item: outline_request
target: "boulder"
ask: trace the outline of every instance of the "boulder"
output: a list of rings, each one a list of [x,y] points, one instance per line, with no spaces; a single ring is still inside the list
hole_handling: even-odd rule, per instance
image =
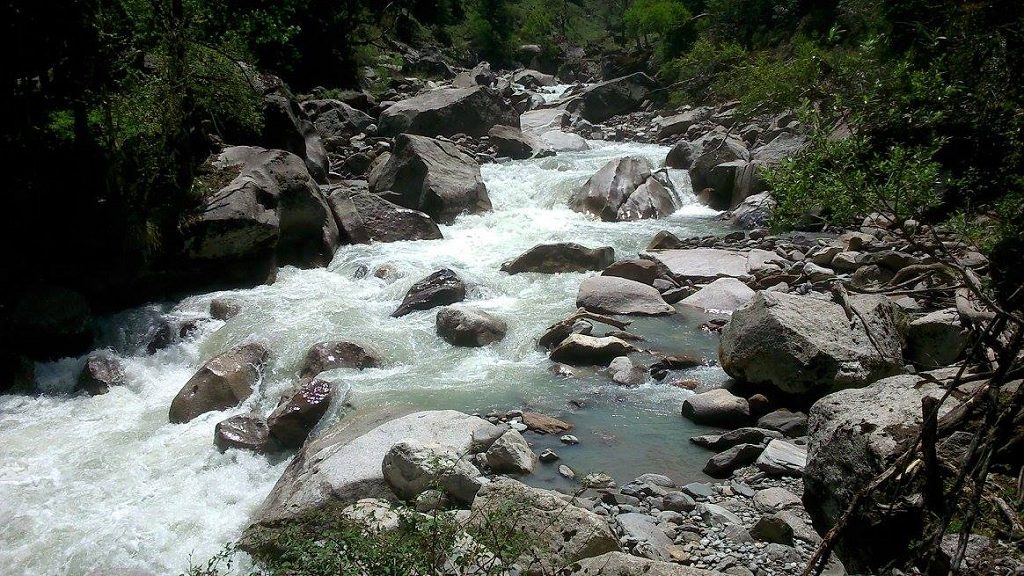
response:
[[[283,398],[266,420],[271,435],[284,448],[291,449],[300,447],[330,407],[335,387],[331,382],[317,378],[301,384],[290,396]]]
[[[652,173],[649,161],[639,157],[625,157],[608,162],[570,197],[570,208],[576,211],[594,215],[605,221],[619,221],[658,218],[675,212],[679,203],[667,180],[663,182]]]
[[[760,470],[771,476],[801,476],[805,470],[807,454],[807,448],[778,439],[773,439],[769,443],[755,463]]]
[[[955,309],[946,309],[933,312],[911,321],[907,331],[907,358],[921,369],[932,369],[953,364],[964,352],[969,342],[971,332],[962,325],[959,314]]]
[[[512,81],[529,89],[540,87],[548,87],[557,85],[557,80],[554,76],[542,73],[535,70],[527,69],[523,69],[516,72],[512,75]]]
[[[371,193],[363,186],[349,186],[344,185],[327,188],[326,194],[342,235],[349,243],[360,244],[375,242],[390,242],[414,240],[433,240],[442,238],[442,234],[436,223],[425,213],[397,205],[375,194]]]
[[[740,252],[710,248],[695,248],[693,249],[674,249],[656,250],[642,254],[641,257],[648,258],[662,265],[674,279],[680,282],[709,282],[722,277],[729,277],[738,278],[748,275],[748,256]]]
[[[607,266],[602,272],[602,276],[610,276],[623,278],[649,285],[653,285],[659,274],[658,267],[654,261],[643,259],[629,259],[615,262]]]
[[[543,244],[535,246],[513,260],[503,264],[501,270],[510,274],[526,272],[544,273],[548,274],[570,272],[582,272],[603,269],[614,261],[614,249],[610,247],[589,248],[575,243],[557,243],[553,244]]]
[[[256,144],[265,148],[286,151],[299,157],[314,180],[319,183],[326,183],[329,170],[329,159],[317,129],[281,80],[271,75],[261,74],[255,83],[263,90],[263,121],[262,130]]]
[[[680,141],[671,148],[666,158],[665,163],[666,167],[674,169],[689,169],[693,164],[695,151],[693,145],[686,141]]]
[[[753,427],[743,427],[722,434],[691,437],[690,441],[699,446],[718,451],[727,449],[740,444],[765,444],[773,439],[782,438],[782,434],[777,431]]]
[[[412,501],[427,489],[439,489],[455,502],[466,505],[470,504],[483,484],[480,471],[464,457],[454,452],[450,446],[439,444],[427,444],[413,440],[404,440],[391,447],[384,457],[382,465],[382,474],[385,481],[399,499],[406,501]]]
[[[750,530],[751,536],[756,540],[762,542],[774,543],[792,546],[794,542],[794,530],[786,520],[773,515],[768,515],[760,518]]]
[[[347,341],[327,341],[314,344],[305,356],[300,371],[300,378],[305,379],[310,379],[325,371],[341,368],[365,369],[379,367],[381,362],[377,352],[363,345]]]
[[[703,469],[704,473],[714,478],[727,478],[737,469],[754,463],[761,454],[765,448],[759,444],[738,444],[711,457]]]
[[[383,111],[379,121],[379,133],[384,136],[396,136],[403,133],[427,136],[452,136],[459,133],[477,137],[484,136],[495,125],[519,126],[519,115],[497,93],[483,86],[466,88],[452,88],[431,90],[417,96],[397,102]]]
[[[770,223],[771,216],[777,204],[769,192],[749,195],[736,207],[731,211],[730,220],[733,225],[746,229],[766,228]]]
[[[477,163],[451,143],[422,136],[403,134],[396,137],[394,150],[387,159],[372,170],[369,177],[369,191],[403,207],[424,212],[442,224],[450,224],[461,213],[474,214],[491,210],[491,203]]]
[[[677,135],[686,134],[691,127],[704,121],[710,118],[713,111],[711,107],[698,107],[681,113],[655,120],[655,124],[658,128],[657,139],[662,139]]]
[[[785,509],[794,508],[799,508],[802,506],[800,498],[791,492],[781,487],[772,487],[757,491],[753,498],[753,503],[756,509],[762,513],[771,512],[777,512]]]
[[[472,88],[478,86],[493,86],[497,81],[497,76],[492,70],[490,65],[487,61],[479,63],[471,69],[457,74],[452,81],[453,85],[457,88]]]
[[[766,429],[780,432],[787,437],[793,438],[805,436],[807,428],[807,415],[801,412],[793,412],[788,409],[783,408],[769,413],[758,419],[758,427]]]
[[[219,298],[215,298],[210,303],[209,311],[211,319],[226,321],[236,316],[241,312],[242,308],[241,304],[235,301]]]
[[[589,311],[603,314],[653,316],[674,314],[675,309],[664,301],[660,293],[652,286],[631,280],[612,276],[595,276],[584,281],[579,288],[576,305]]]
[[[531,158],[541,151],[543,146],[540,141],[516,127],[500,125],[496,125],[488,131],[489,142],[493,145],[500,156],[505,156],[515,160],[519,160]]]
[[[91,396],[106,394],[111,386],[119,386],[125,383],[126,376],[121,362],[112,356],[95,354],[87,359],[84,367],[78,378],[76,389],[84,391]]]
[[[869,323],[870,337],[861,320],[848,318],[842,306],[829,300],[778,292],[759,291],[746,306],[735,311],[722,331],[720,357],[721,365],[729,375],[742,381],[773,386],[785,393],[823,395],[835,389],[863,386],[881,378],[901,372],[903,368],[900,336],[897,328],[896,309],[885,297],[859,296],[851,297],[851,306]]]
[[[375,121],[372,117],[342,101],[330,99],[316,99],[302,102],[300,106],[310,119],[321,137],[328,140],[335,139],[347,139],[364,132]]]
[[[363,498],[394,498],[383,476],[382,463],[388,451],[398,442],[411,439],[424,444],[439,445],[449,448],[456,454],[469,453],[474,431],[480,428],[495,428],[492,424],[480,418],[449,410],[413,413],[381,424],[364,433],[365,428],[342,419],[315,439],[306,443],[288,466],[253,518],[255,524],[267,526],[293,519],[331,504],[348,504]]]
[[[553,573],[565,565],[619,549],[618,541],[603,518],[576,504],[573,498],[559,493],[531,487],[507,478],[498,478],[482,488],[473,503],[470,523],[480,527],[486,526],[487,517],[492,514],[510,510],[517,512],[517,529],[526,534],[531,534],[542,544],[518,560],[524,575],[533,576]]]
[[[568,104],[569,112],[578,112],[580,116],[592,123],[600,123],[614,116],[635,111],[649,96],[652,89],[656,87],[656,82],[644,73],[638,73],[594,84],[584,89],[582,93]]]
[[[734,278],[726,277],[716,280],[681,301],[681,304],[697,308],[710,313],[721,313],[730,314],[751,300],[756,293],[742,282]]]
[[[590,144],[582,137],[576,134],[557,130],[551,130],[541,134],[540,139],[544,149],[559,153],[564,152],[571,152],[586,151],[591,149]]]
[[[722,572],[701,569],[674,563],[638,557],[620,552],[610,552],[605,554],[585,559],[567,566],[563,572],[564,576],[725,576]]]
[[[818,532],[823,534],[834,526],[859,491],[890,465],[902,453],[905,442],[918,434],[922,419],[922,399],[926,396],[938,399],[944,395],[944,389],[927,378],[915,375],[899,375],[880,380],[864,388],[843,390],[826,396],[815,403],[809,413],[809,448],[805,470],[803,503]],[[915,505],[912,498],[901,498],[899,503],[878,495],[857,508],[835,541],[837,553],[850,573],[873,573],[893,559],[905,557],[908,547],[922,532],[926,514],[919,502]],[[957,405],[952,397],[941,405],[939,419]]]
[[[457,305],[443,308],[436,314],[436,333],[449,343],[456,346],[479,347],[503,340],[508,328],[506,322],[486,312],[473,307]]]
[[[219,422],[215,427],[215,445],[220,452],[224,452],[230,448],[246,450],[261,454],[267,451],[269,442],[269,429],[265,419],[257,414],[240,414]]]
[[[569,423],[547,415],[535,412],[525,411],[522,416],[523,425],[526,425],[528,430],[541,434],[552,434],[559,435],[564,434],[572,430],[573,425]]]
[[[500,436],[486,451],[485,458],[487,465],[494,473],[528,474],[532,473],[537,463],[538,458],[522,435],[518,431],[510,429]]]
[[[456,273],[449,269],[442,269],[419,281],[411,287],[398,308],[392,313],[392,317],[400,317],[415,311],[453,304],[464,300],[466,295],[466,286]]]
[[[520,117],[520,125],[523,132],[538,137],[542,136],[545,133],[553,131],[561,131],[570,125],[570,117],[567,111],[555,108],[533,110],[523,113]]]
[[[730,427],[737,427],[746,424],[750,418],[749,406],[747,400],[741,397],[735,396],[726,389],[720,388],[688,396],[682,404],[681,415],[696,423],[713,426]]]
[[[617,515],[615,519],[617,530],[628,546],[632,547],[635,553],[645,557],[666,560],[671,558],[670,551],[674,543],[657,524],[654,517],[641,513],[630,512]]]
[[[608,372],[614,382],[619,385],[632,387],[641,385],[647,380],[648,370],[640,366],[635,365],[631,359],[627,356],[621,356],[612,360],[608,367]]]
[[[549,356],[552,361],[575,365],[604,365],[617,357],[622,356],[636,350],[632,345],[616,337],[596,337],[575,333],[570,335],[558,344],[551,352]]]
[[[689,170],[690,177],[694,191],[699,192],[709,188],[715,189],[715,193],[710,199],[709,206],[718,209],[729,209],[735,180],[735,167],[742,166],[750,160],[750,154],[740,139],[713,132],[696,143],[697,153]],[[720,169],[713,179],[712,174],[717,166],[732,163],[733,170],[727,171]],[[724,185],[728,189],[721,189]]]
[[[325,197],[299,157],[281,150],[269,150],[253,147],[229,147],[201,167],[194,188],[204,195],[200,206],[184,227],[185,253],[191,266],[216,271],[219,278],[238,276],[247,281],[264,282],[278,266],[291,265],[301,267],[324,266],[329,263],[339,242],[337,224]]]
[[[169,412],[170,423],[182,423],[187,422],[206,412],[226,409],[237,405],[251,395],[255,384],[259,379],[264,365],[270,354],[269,350],[260,343],[249,343],[237,347],[212,358],[187,382],[172,401]]]

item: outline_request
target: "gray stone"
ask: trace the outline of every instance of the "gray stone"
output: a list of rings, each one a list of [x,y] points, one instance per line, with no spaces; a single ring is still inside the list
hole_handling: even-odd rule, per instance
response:
[[[681,412],[683,416],[699,424],[727,427],[741,426],[749,421],[750,417],[749,405],[746,399],[732,395],[728,390],[720,388],[686,397],[683,403]]]
[[[552,361],[575,365],[603,365],[617,357],[625,355],[636,350],[632,345],[616,337],[596,337],[580,334],[571,334],[552,350],[549,356]]]
[[[796,495],[781,487],[772,487],[757,491],[753,498],[753,503],[756,509],[763,513],[776,512],[791,508],[797,508],[801,507],[801,500]]]
[[[538,244],[516,258],[502,265],[501,270],[510,274],[529,272],[549,274],[571,272],[581,272],[604,269],[614,261],[614,249],[610,247],[589,248],[575,243]]]
[[[718,279],[703,287],[692,295],[682,300],[681,304],[697,308],[710,313],[723,313],[730,314],[751,300],[756,293],[742,282],[734,278],[727,277]]]
[[[495,148],[499,155],[508,157],[515,160],[521,160],[531,158],[541,151],[543,145],[541,141],[517,127],[496,125],[488,133],[489,141]]]
[[[842,306],[830,301],[808,296],[761,291],[746,306],[737,310],[722,331],[720,358],[724,370],[734,378],[756,384],[768,384],[786,393],[822,395],[837,388],[861,386],[901,371],[903,366],[901,344],[894,306],[884,297],[854,296],[851,305],[868,323],[871,336],[860,319],[849,320]]]
[[[621,221],[657,218],[670,214],[678,208],[678,202],[674,190],[670,189],[671,183],[667,181],[663,182],[654,175],[649,161],[644,158],[632,156],[613,160],[607,163],[570,197],[570,209],[596,216],[605,221]]]
[[[696,507],[696,503],[690,496],[682,492],[670,492],[662,497],[662,510],[671,511],[681,513],[688,513],[693,511]]]
[[[430,136],[464,134],[477,137],[486,135],[494,125],[519,126],[519,117],[513,108],[505,103],[499,95],[484,86],[467,88],[440,89],[428,91],[415,97],[400,101],[381,112],[379,123],[379,133],[384,136],[396,136],[403,133]]]
[[[435,307],[453,304],[464,300],[466,293],[466,286],[456,273],[448,269],[442,269],[414,284],[407,293],[400,306],[392,313],[392,317],[400,317],[415,311],[428,310]]]
[[[566,566],[564,576],[722,576],[721,572],[699,569],[694,567],[639,557],[619,552],[613,552],[586,559]]]
[[[646,382],[647,370],[634,364],[630,358],[626,356],[621,356],[612,360],[608,368],[609,374],[614,382],[623,386],[638,386]]]
[[[658,276],[658,267],[654,261],[642,259],[632,259],[628,260],[621,260],[610,264],[602,270],[602,275],[607,276],[611,276],[623,278],[649,285],[653,285]]]
[[[532,473],[537,463],[537,457],[521,434],[515,430],[508,430],[492,444],[485,454],[487,464],[493,472],[502,473],[527,474]]]
[[[267,418],[267,423],[272,437],[284,448],[297,448],[301,446],[315,427],[326,413],[331,404],[335,386],[330,382],[317,378],[302,383],[290,396],[283,399]]]
[[[585,88],[579,96],[568,104],[568,111],[577,112],[583,118],[592,123],[600,123],[614,116],[631,112],[639,108],[642,103],[649,98],[650,92],[658,83],[645,74],[639,72],[628,76],[613,79],[591,85]]]
[[[90,396],[106,394],[111,386],[119,386],[124,384],[126,380],[126,374],[120,361],[111,355],[103,354],[94,354],[89,356],[77,381],[76,389],[85,391]]]
[[[399,499],[406,501],[413,501],[422,493],[429,489],[439,489],[454,501],[463,504],[470,504],[483,484],[479,470],[449,446],[423,443],[413,440],[406,440],[396,444],[387,451],[382,462],[382,474],[385,481]]]
[[[807,425],[807,415],[801,412],[793,412],[788,409],[783,408],[771,412],[758,419],[758,427],[779,432],[787,437],[794,438],[806,435]]]
[[[750,427],[743,427],[718,435],[703,435],[689,438],[691,442],[702,447],[718,451],[724,450],[740,444],[765,444],[772,439],[783,437],[781,433],[770,429]]]
[[[785,521],[773,515],[762,516],[755,525],[751,528],[750,533],[753,538],[762,542],[776,543],[785,545],[792,546],[794,542],[794,535],[792,527]]]
[[[714,492],[711,486],[705,483],[694,482],[684,485],[681,489],[684,493],[696,499],[707,499],[713,496]]]
[[[912,362],[919,368],[927,370],[953,364],[963,353],[969,343],[970,333],[962,324],[958,313],[954,308],[936,311],[911,321],[907,333],[907,359]]]
[[[426,214],[417,210],[402,207],[368,191],[363,185],[341,185],[327,188],[328,198],[343,237],[353,244],[376,242],[387,242],[442,239],[442,235],[436,223]]]
[[[256,414],[240,414],[219,422],[215,427],[214,442],[220,453],[232,448],[246,450],[262,454],[267,450],[269,439],[269,429],[265,419]]]
[[[325,371],[341,368],[363,369],[379,367],[381,362],[378,353],[370,348],[361,344],[347,341],[326,341],[314,344],[304,358],[300,372],[300,377],[304,379],[312,378]]]
[[[740,444],[730,448],[711,457],[703,469],[704,473],[715,478],[725,478],[738,468],[752,464],[760,455],[765,448],[758,444]]]
[[[674,279],[678,281],[703,282],[709,282],[722,277],[728,277],[739,278],[748,274],[748,259],[745,254],[733,251],[709,248],[696,248],[694,249],[673,249],[650,252],[643,255],[665,266]]]
[[[674,314],[675,309],[664,301],[660,293],[651,286],[623,278],[611,276],[597,276],[586,279],[580,286],[577,297],[576,305],[589,311],[604,314],[654,316]]]
[[[443,308],[436,315],[436,331],[444,340],[455,346],[479,347],[503,340],[508,328],[506,322],[484,311],[464,305],[456,305]]]
[[[807,448],[777,439],[770,441],[755,464],[759,469],[773,476],[802,476],[806,464],[807,454]]]
[[[627,541],[634,543],[636,549],[641,555],[655,559],[666,560],[670,559],[669,549],[673,546],[673,542],[655,523],[653,517],[640,513],[627,513],[618,515],[615,519],[620,532]]]

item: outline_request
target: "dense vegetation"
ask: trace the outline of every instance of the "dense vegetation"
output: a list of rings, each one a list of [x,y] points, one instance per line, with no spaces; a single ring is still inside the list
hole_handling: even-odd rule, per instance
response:
[[[194,168],[208,155],[212,140],[242,141],[261,130],[260,95],[254,69],[278,74],[295,90],[360,87],[363,71],[396,63],[405,46],[441,48],[454,64],[470,65],[481,58],[505,67],[520,63],[519,45],[536,44],[542,51],[532,64],[582,81],[595,74],[647,70],[665,85],[672,104],[740,99],[747,114],[797,108],[817,127],[812,149],[771,177],[781,206],[775,224],[783,228],[808,224],[806,206],[815,206],[813,223],[849,224],[884,199],[905,216],[952,219],[987,245],[1020,235],[1024,167],[1022,99],[1024,8],[1019,1],[882,0],[403,0],[387,3],[365,0],[74,0],[59,4],[8,2],[2,6],[6,59],[0,91],[9,118],[0,141],[9,191],[5,245],[19,247],[11,264],[33,279],[74,284],[82,277],[129,275],[177,249],[179,216],[194,200],[189,193]],[[828,139],[837,126],[854,136],[841,144]],[[581,59],[600,63],[588,69]]]

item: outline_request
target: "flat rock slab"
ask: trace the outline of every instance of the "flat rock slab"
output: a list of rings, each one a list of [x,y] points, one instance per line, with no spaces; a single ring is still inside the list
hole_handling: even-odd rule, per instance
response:
[[[407,439],[444,446],[460,454],[469,453],[474,430],[495,427],[485,420],[454,410],[417,412],[384,423],[361,435],[355,435],[343,420],[321,437],[306,443],[286,469],[269,495],[254,515],[254,524],[265,524],[294,518],[325,505],[330,501],[344,504],[367,498],[394,499],[383,477],[382,464],[385,456],[394,444]]]
[[[756,465],[759,469],[773,476],[802,476],[807,462],[807,451],[806,447],[796,445],[776,438],[770,442],[757,460]]]
[[[730,314],[751,300],[756,293],[740,280],[730,277],[718,279],[702,288],[692,295],[682,300],[681,304],[697,308],[710,313]]]
[[[643,253],[642,257],[649,258],[664,265],[674,278],[693,281],[712,281],[719,278],[728,277],[738,278],[748,274],[748,255],[741,252],[709,248],[696,248],[653,251]]]
[[[676,310],[665,301],[659,292],[651,286],[627,279],[611,276],[597,276],[586,279],[580,286],[577,298],[577,306],[589,311],[603,314],[656,316],[673,314]]]

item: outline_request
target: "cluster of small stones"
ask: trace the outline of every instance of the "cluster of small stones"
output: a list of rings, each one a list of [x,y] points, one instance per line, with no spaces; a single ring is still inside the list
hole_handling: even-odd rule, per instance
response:
[[[780,543],[756,541],[749,532],[765,513],[754,508],[754,494],[770,488],[782,488],[799,501],[803,490],[802,482],[799,478],[770,477],[752,467],[737,470],[732,480],[716,483],[692,483],[676,488],[667,477],[654,474],[646,474],[620,488],[610,487],[590,491],[580,500],[596,513],[607,517],[620,534],[620,542],[631,554],[739,576],[787,576],[800,574],[813,553],[816,543],[794,538],[792,546]],[[673,544],[660,548],[624,534],[615,518],[625,514],[641,514],[650,518],[651,528],[662,532]],[[707,512],[707,504],[722,507],[740,519],[740,525],[718,518]],[[807,533],[813,534],[806,512],[797,504],[784,509],[808,524]]]

